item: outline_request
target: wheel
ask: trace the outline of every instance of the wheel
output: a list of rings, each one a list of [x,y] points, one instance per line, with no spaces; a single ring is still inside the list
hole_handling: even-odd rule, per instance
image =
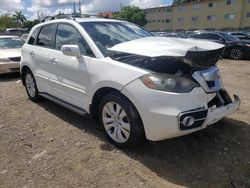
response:
[[[239,60],[243,59],[244,57],[244,52],[241,48],[235,47],[236,48],[232,48],[229,53],[229,55],[230,59]]]
[[[98,114],[98,118],[101,125],[108,140],[113,144],[119,147],[136,147],[141,144],[145,141],[145,134],[143,125],[139,114],[132,103],[124,96],[118,93],[112,93],[103,97],[99,105]]]
[[[39,100],[40,98],[36,83],[35,79],[31,71],[30,70],[26,70],[24,73],[25,86],[27,94],[28,94],[30,100],[35,101],[35,102]]]

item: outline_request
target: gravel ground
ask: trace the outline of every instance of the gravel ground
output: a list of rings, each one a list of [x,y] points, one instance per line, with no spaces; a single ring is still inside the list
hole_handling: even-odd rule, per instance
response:
[[[242,101],[240,111],[222,120],[218,123],[206,129],[193,134],[178,138],[157,142],[147,142],[136,150],[120,150],[108,143],[96,124],[87,116],[80,116],[47,100],[43,100],[37,104],[28,100],[25,90],[19,80],[19,74],[0,76],[0,188],[21,187],[99,187],[103,188],[118,187],[203,187],[213,188],[220,187],[250,187],[250,93],[250,61],[235,61],[223,60],[219,64],[225,85],[231,93],[235,93],[239,95]]]

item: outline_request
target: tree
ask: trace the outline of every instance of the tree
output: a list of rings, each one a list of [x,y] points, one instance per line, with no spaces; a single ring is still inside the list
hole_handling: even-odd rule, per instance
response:
[[[141,26],[145,26],[147,23],[145,12],[138,7],[134,6],[126,6],[122,7],[120,12],[113,14],[113,17],[116,18],[121,19],[137,24]]]
[[[0,29],[1,31],[5,31],[6,28],[16,28],[17,26],[17,24],[16,24],[11,16],[3,15],[5,16],[0,16]]]
[[[37,24],[41,22],[37,19],[36,19],[32,21],[29,21],[31,20],[26,21],[23,25],[24,28],[28,28],[29,30]]]
[[[17,24],[23,25],[27,20],[25,16],[23,15],[21,11],[15,11],[15,15],[14,13],[13,16],[12,16],[14,20]]]

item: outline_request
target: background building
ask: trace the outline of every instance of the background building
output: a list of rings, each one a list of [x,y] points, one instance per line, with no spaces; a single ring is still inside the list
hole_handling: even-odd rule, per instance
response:
[[[195,30],[199,29],[218,30],[248,29],[250,29],[250,0],[194,0],[188,3],[175,4],[171,6],[159,7],[145,9],[146,17],[148,21],[146,28],[153,31],[185,30]]]

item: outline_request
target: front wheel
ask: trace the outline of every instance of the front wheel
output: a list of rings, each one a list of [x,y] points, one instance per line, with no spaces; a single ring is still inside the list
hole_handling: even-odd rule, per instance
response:
[[[229,55],[230,59],[237,60],[242,60],[244,57],[244,53],[243,49],[236,47],[234,48],[232,48],[229,53]]]
[[[25,84],[26,91],[28,95],[30,100],[35,101],[35,102],[39,100],[40,98],[36,83],[35,79],[31,71],[29,70],[28,70],[24,72],[24,76]]]
[[[109,141],[113,144],[119,147],[135,147],[142,143],[145,139],[145,135],[143,125],[141,120],[139,114],[132,103],[125,97],[118,93],[112,93],[103,97],[103,98],[99,106],[98,114],[100,123],[104,130],[106,136]]]

